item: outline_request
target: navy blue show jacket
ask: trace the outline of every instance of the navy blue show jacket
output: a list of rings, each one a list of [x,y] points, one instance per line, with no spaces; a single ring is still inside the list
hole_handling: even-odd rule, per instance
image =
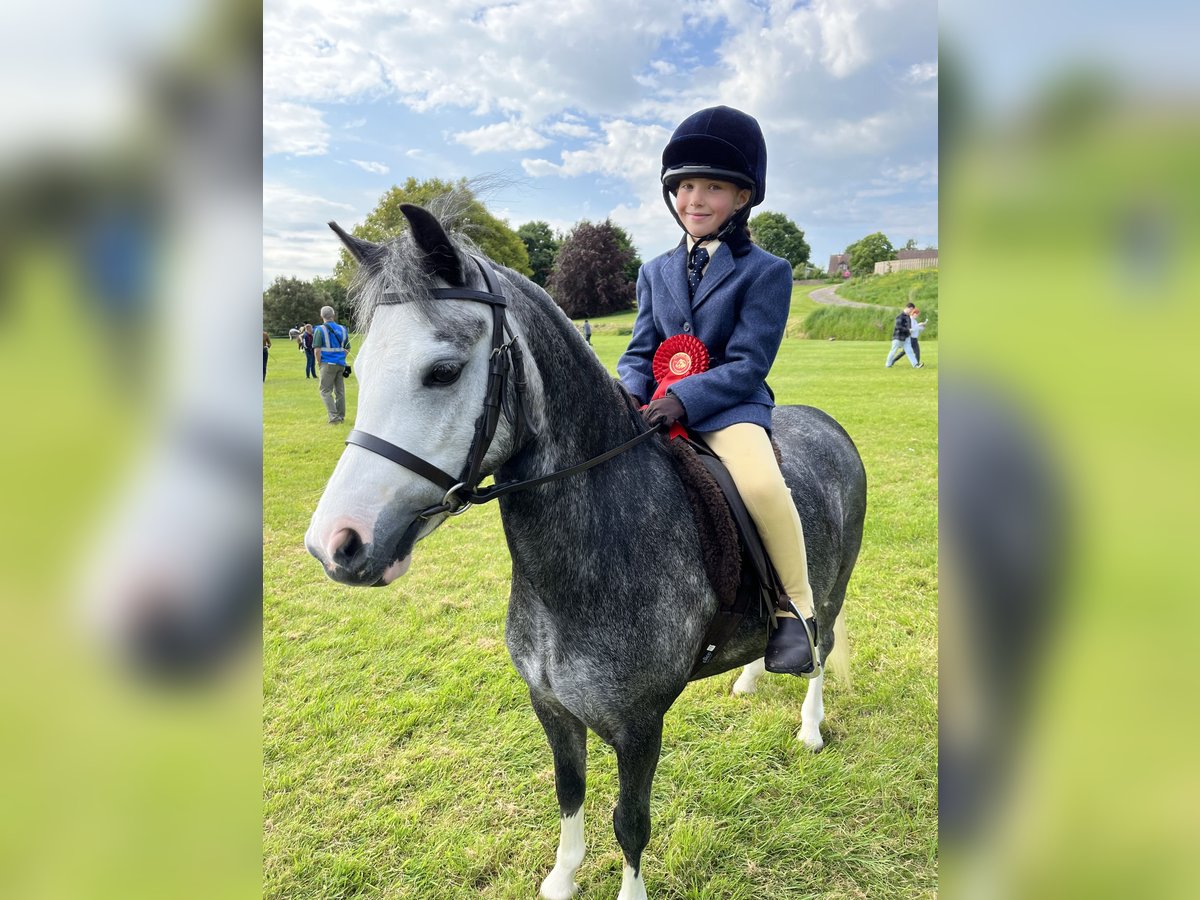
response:
[[[765,383],[783,337],[789,312],[792,287],[792,272],[789,263],[753,245],[745,256],[734,257],[727,243],[721,245],[711,259],[694,298],[689,302],[687,280],[687,237],[676,248],[642,265],[637,282],[638,312],[629,346],[618,363],[618,375],[625,387],[644,404],[657,387],[652,372],[653,355],[662,341],[677,334],[690,334],[704,343],[710,356],[710,369],[676,382],[670,390],[686,408],[685,425],[699,431],[714,431],[739,422],[752,422],[770,431],[773,401]]]

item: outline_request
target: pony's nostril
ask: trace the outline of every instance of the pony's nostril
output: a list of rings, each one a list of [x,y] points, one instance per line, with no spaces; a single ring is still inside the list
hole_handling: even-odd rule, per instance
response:
[[[334,563],[343,568],[354,568],[355,564],[361,557],[365,548],[364,542],[358,532],[350,528],[345,528],[335,535],[331,543],[333,550],[331,556]]]

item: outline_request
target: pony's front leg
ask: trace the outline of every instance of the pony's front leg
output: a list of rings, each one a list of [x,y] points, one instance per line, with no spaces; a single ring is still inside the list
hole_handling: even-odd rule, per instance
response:
[[[758,679],[765,673],[765,658],[761,658],[744,666],[743,671],[732,687],[732,695],[746,695],[756,693]]]
[[[530,692],[534,710],[542,724],[553,752],[556,790],[560,811],[560,839],[554,868],[541,885],[540,896],[548,900],[569,900],[578,890],[573,878],[583,859],[585,850],[583,805],[586,779],[586,727],[551,696],[539,697]]]
[[[625,858],[622,885],[617,900],[647,900],[641,865],[641,857],[650,835],[650,791],[661,748],[662,719],[660,718],[640,732],[625,734],[614,743],[617,759],[620,788],[618,801],[613,818],[615,832]]]
[[[815,752],[821,750],[824,744],[820,729],[824,716],[823,693],[823,681],[824,675],[820,674],[808,681],[806,696],[801,711],[801,727],[798,733],[798,737],[807,749]]]

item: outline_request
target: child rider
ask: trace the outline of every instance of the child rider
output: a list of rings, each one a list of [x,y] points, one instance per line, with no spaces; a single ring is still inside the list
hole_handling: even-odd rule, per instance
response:
[[[766,145],[757,120],[738,110],[722,106],[697,111],[678,126],[663,152],[661,176],[664,200],[686,234],[677,247],[642,266],[637,283],[638,313],[629,346],[618,363],[618,374],[625,387],[644,405],[655,389],[651,362],[660,343],[675,334],[690,334],[707,346],[711,368],[676,382],[663,398],[651,402],[643,413],[650,424],[681,422],[709,446],[728,468],[779,574],[785,592],[764,659],[767,671],[813,677],[820,673],[810,623],[813,607],[801,521],[775,458],[769,436],[773,400],[765,381],[781,342],[789,311],[792,286],[792,266],[751,243],[747,222],[750,210],[765,198]]]

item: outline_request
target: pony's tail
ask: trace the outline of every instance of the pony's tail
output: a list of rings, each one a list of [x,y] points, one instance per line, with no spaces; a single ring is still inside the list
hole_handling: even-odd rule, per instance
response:
[[[849,645],[844,605],[836,617],[834,625],[834,645],[825,664],[828,669],[837,674],[839,678],[848,689],[852,686]]]

